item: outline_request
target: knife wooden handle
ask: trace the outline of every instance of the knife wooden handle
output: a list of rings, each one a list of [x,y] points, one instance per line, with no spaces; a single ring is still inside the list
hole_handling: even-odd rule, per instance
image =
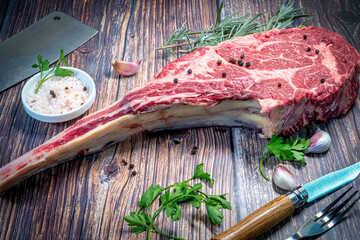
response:
[[[260,235],[284,219],[293,213],[295,208],[291,200],[285,195],[282,195],[268,203],[260,208],[229,229],[222,233],[212,238],[212,240],[227,239],[252,239]]]

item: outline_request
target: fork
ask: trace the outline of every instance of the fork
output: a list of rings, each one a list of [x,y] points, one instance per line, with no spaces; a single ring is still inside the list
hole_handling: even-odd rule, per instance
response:
[[[299,230],[296,234],[286,240],[295,240],[318,235],[323,233],[327,231],[341,221],[345,215],[356,203],[360,198],[359,196],[344,210],[339,214],[340,210],[359,192],[357,190],[353,193],[338,206],[336,208],[332,208],[352,189],[352,186],[342,194],[335,200],[329,205],[319,212],[313,217],[308,220]]]

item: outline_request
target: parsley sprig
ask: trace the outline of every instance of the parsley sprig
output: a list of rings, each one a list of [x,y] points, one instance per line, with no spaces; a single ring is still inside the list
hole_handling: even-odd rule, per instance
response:
[[[211,195],[201,191],[202,185],[201,183],[190,184],[190,181],[197,179],[208,180],[212,186],[214,182],[209,173],[205,173],[203,169],[203,163],[196,166],[193,176],[189,179],[185,181],[176,183],[161,189],[160,185],[153,186],[152,184],[146,191],[144,191],[140,201],[138,203],[140,207],[136,212],[132,212],[127,216],[123,216],[128,225],[133,227],[131,231],[137,234],[147,230],[147,238],[150,239],[150,235],[152,230],[164,236],[176,239],[184,239],[168,235],[158,230],[154,224],[156,219],[161,212],[165,210],[166,216],[171,217],[173,221],[178,221],[183,215],[182,211],[179,205],[181,203],[189,203],[196,208],[200,208],[201,204],[205,204],[209,219],[213,224],[221,224],[223,217],[223,215],[220,209],[231,209],[231,205],[225,198],[226,194],[216,195]],[[150,206],[159,195],[160,197],[160,205],[151,216],[150,212]]]
[[[278,137],[275,135],[273,135],[270,142],[266,147],[260,161],[259,167],[261,173],[265,179],[269,180],[269,179],[264,173],[262,168],[262,164],[264,159],[268,154],[272,153],[280,160],[291,161],[295,159],[302,162],[306,165],[306,161],[304,159],[304,152],[310,145],[310,139],[300,138],[298,138],[294,141],[286,141],[285,143],[282,137]]]
[[[38,64],[34,63],[31,68],[39,68],[40,70],[40,80],[36,89],[35,93],[38,93],[40,87],[45,81],[54,76],[59,76],[63,77],[67,76],[71,76],[74,72],[70,70],[65,69],[58,67],[61,62],[65,63],[66,67],[68,65],[65,58],[63,48],[61,48],[60,51],[60,55],[59,59],[55,65],[55,67],[53,68],[43,77],[44,72],[50,69],[49,65],[49,61],[47,59],[43,61],[41,55],[38,55],[37,60],[38,60]],[[53,75],[49,76],[54,70],[56,71]]]

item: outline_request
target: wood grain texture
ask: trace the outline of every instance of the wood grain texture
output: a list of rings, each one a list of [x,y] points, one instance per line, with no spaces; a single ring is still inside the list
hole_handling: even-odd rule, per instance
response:
[[[294,211],[294,206],[292,202],[288,197],[284,195],[280,195],[280,196],[261,207],[224,232],[212,238],[212,240],[231,239],[244,240],[253,239],[261,235],[268,230],[283,220],[291,215]]]
[[[283,192],[261,177],[258,168],[258,163],[267,140],[261,138],[251,130],[240,128],[227,128],[223,131],[218,131],[214,128],[202,128],[137,134],[122,142],[94,155],[78,158],[37,174],[0,196],[0,239],[144,239],[146,234],[134,235],[122,218],[135,210],[143,192],[152,184],[168,185],[188,178],[197,164],[203,162],[206,170],[215,178],[215,186],[205,188],[213,194],[227,193],[233,207],[232,211],[224,210],[224,220],[220,226],[210,224],[204,208],[196,209],[190,206],[181,205],[185,217],[174,223],[162,213],[156,223],[159,229],[168,234],[189,239],[209,239],[229,228],[248,215]],[[127,92],[148,82],[153,74],[167,63],[178,58],[153,49],[160,46],[165,39],[186,20],[192,29],[199,30],[214,24],[220,1],[133,0],[83,1],[58,0],[48,1],[0,0],[0,41],[5,40],[53,11],[61,11],[96,29],[100,33],[66,57],[69,65],[84,70],[94,78],[98,94],[94,104],[85,115],[96,111],[123,97]],[[21,104],[20,93],[25,81],[0,93],[0,166],[41,144],[76,122],[79,118],[65,123],[51,124],[36,121],[26,114]],[[332,119],[318,125],[330,133],[333,140],[331,149],[327,153],[307,156],[308,165],[287,165],[303,183],[359,161],[360,153],[360,99],[345,116]],[[360,1],[322,1],[303,0],[294,2],[296,7],[304,7],[313,18],[310,24],[327,28],[345,37],[356,49],[360,51]],[[258,239],[285,239],[291,235],[311,216],[320,210],[339,194],[329,196],[299,210],[263,235]],[[239,11],[243,13],[248,11],[253,15],[258,12],[271,13],[281,4],[280,0],[267,1],[263,0],[224,0],[223,16]],[[328,233],[317,239],[360,239],[360,234],[357,227],[360,223],[360,206],[356,206],[346,219]],[[139,71],[134,77],[120,77],[111,67],[111,60],[116,57],[128,61],[144,60]],[[264,163],[265,172],[269,175],[278,162],[271,158]],[[306,127],[296,135],[304,137],[312,135],[313,127]],[[193,146],[198,146],[198,152],[194,155],[190,154]],[[165,239],[153,233],[153,239]],[[360,180],[353,183],[359,190]],[[135,164],[135,168],[130,170],[129,163]],[[181,144],[174,144],[175,139],[180,140]],[[122,163],[123,159],[127,162],[126,166]],[[137,175],[131,175],[134,169]]]

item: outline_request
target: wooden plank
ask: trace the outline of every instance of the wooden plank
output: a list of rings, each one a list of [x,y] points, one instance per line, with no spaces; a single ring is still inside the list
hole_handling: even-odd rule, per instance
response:
[[[203,206],[198,210],[186,205],[181,205],[185,217],[175,223],[161,213],[156,224],[160,230],[168,234],[189,239],[207,239],[225,230],[265,203],[283,192],[261,177],[258,170],[258,162],[268,140],[262,139],[251,130],[240,128],[227,129],[217,132],[215,128],[205,128],[151,133],[141,133],[103,151],[87,157],[79,157],[72,161],[47,170],[30,178],[0,197],[0,239],[50,239],[54,238],[73,239],[144,239],[146,234],[134,235],[122,217],[136,210],[143,191],[152,184],[164,186],[189,178],[198,162],[205,162],[205,169],[216,179],[213,188],[205,187],[212,194],[229,193],[228,199],[233,205],[233,211],[224,210],[224,220],[220,226],[210,224]],[[186,20],[195,31],[214,24],[219,3],[215,1],[148,1],[144,0],[134,1],[123,0],[99,1],[25,1],[1,1],[0,13],[5,12],[0,19],[0,39],[4,40],[53,11],[61,11],[99,30],[99,34],[72,53],[67,58],[70,65],[85,70],[95,79],[98,92],[96,100],[87,115],[121,98],[130,90],[146,84],[154,73],[176,57],[153,50]],[[42,143],[73,124],[78,119],[60,124],[48,124],[39,122],[29,117],[22,108],[20,100],[21,83],[0,94],[0,134],[0,160],[1,166]],[[346,116],[329,120],[319,126],[329,132],[333,138],[333,145],[328,153],[308,156],[308,166],[289,166],[298,176],[301,181],[305,182],[358,161],[360,152],[359,145],[360,141],[359,126],[360,103],[358,99]],[[294,5],[305,8],[314,17],[311,23],[316,26],[323,26],[342,35],[359,50],[359,1],[336,1],[332,4],[324,4],[319,1],[299,1]],[[283,239],[294,233],[306,219],[330,202],[333,196],[301,209],[259,239]],[[224,16],[237,11],[255,13],[262,11],[270,14],[280,5],[282,1],[244,1],[224,1]],[[356,239],[360,237],[356,226],[360,222],[358,208],[338,226],[318,239]],[[119,77],[110,64],[115,57],[128,61],[143,60],[139,73],[132,77]],[[269,174],[277,162],[272,159],[265,162],[265,170]],[[312,128],[306,128],[297,135],[310,136]],[[197,146],[199,150],[195,155],[190,154],[193,146]],[[151,234],[153,239],[165,239],[156,234]],[[129,163],[135,164],[135,168],[129,170]],[[180,140],[181,144],[175,144],[174,139]],[[354,185],[359,189],[359,179]],[[127,162],[126,166],[122,163],[123,159]],[[137,175],[131,175],[135,169]]]
[[[269,141],[261,138],[250,130],[234,128],[232,130],[234,153],[234,168],[236,173],[233,180],[235,184],[232,193],[240,201],[235,201],[237,220],[240,220],[271,200],[284,193],[283,191],[261,177],[258,169],[259,161],[265,146]],[[300,164],[285,164],[296,175],[302,184],[331,172],[358,162],[360,150],[359,127],[359,99],[356,103],[349,111],[346,116],[332,119],[317,125],[332,136],[333,141],[331,149],[325,154],[310,154],[305,159],[308,163],[306,167]],[[359,6],[355,2],[347,3],[337,1],[332,4],[324,4],[319,1],[300,1],[295,3],[294,7],[305,7],[310,16],[314,16],[309,25],[324,27],[343,36],[359,50],[358,43],[354,43],[354,38],[359,38],[359,31],[353,31],[359,26],[358,12],[353,11]],[[305,221],[328,204],[339,194],[318,201],[304,208],[285,220],[258,239],[284,239],[294,234]],[[247,10],[253,15],[258,12],[273,13],[281,5],[281,1],[224,1],[224,8],[225,16],[240,10],[244,15]],[[353,214],[348,218],[343,223],[331,230],[331,234],[325,234],[318,239],[358,239],[360,236],[358,231],[349,231],[355,223],[360,223],[359,215]],[[272,157],[265,162],[264,167],[266,174],[271,175],[272,169],[280,162]],[[314,127],[306,127],[294,136],[308,137],[313,134]],[[359,189],[359,180],[353,184]],[[262,22],[267,18],[262,17]],[[254,192],[259,194],[252,194]]]

